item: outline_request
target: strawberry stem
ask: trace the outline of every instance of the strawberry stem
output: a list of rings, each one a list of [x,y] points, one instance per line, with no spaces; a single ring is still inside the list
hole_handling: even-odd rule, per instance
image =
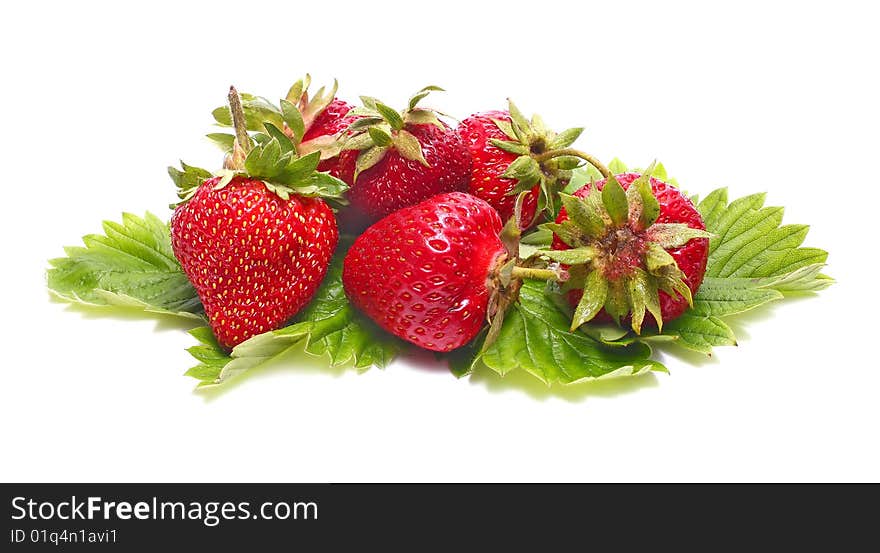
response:
[[[532,268],[516,266],[512,270],[511,277],[515,279],[523,279],[527,278],[539,280],[552,281],[556,281],[560,282],[568,280],[569,275],[568,275],[567,271],[561,270]]]
[[[230,86],[228,100],[237,142],[239,147],[245,155],[251,150],[251,144],[247,131],[246,122],[241,102],[240,96],[234,86]]]
[[[534,156],[535,161],[540,163],[561,156],[571,156],[579,158],[585,161],[597,169],[606,179],[613,175],[608,168],[593,156],[582,151],[570,148],[563,149],[551,150]]]

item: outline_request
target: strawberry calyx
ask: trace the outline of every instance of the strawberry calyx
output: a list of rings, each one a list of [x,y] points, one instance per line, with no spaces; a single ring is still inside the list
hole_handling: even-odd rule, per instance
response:
[[[293,141],[282,129],[267,121],[261,123],[264,132],[249,134],[242,100],[233,86],[229,88],[229,116],[235,130],[231,149],[225,157],[224,168],[215,173],[181,162],[182,171],[169,166],[169,174],[178,188],[179,205],[189,200],[207,179],[220,177],[213,189],[218,190],[227,186],[234,177],[243,177],[253,180],[261,180],[268,190],[286,201],[293,195],[324,198],[338,204],[345,204],[344,194],[348,188],[344,182],[326,173],[316,171],[322,155],[317,151],[300,156]]]
[[[587,162],[606,176],[612,173],[592,155],[570,148],[582,133],[584,128],[571,128],[558,133],[548,129],[539,115],[534,114],[529,121],[512,101],[508,98],[508,112],[511,120],[493,119],[494,124],[506,135],[508,140],[490,139],[491,144],[502,150],[520,156],[512,161],[502,176],[518,181],[507,195],[517,195],[517,207],[514,212],[519,216],[521,203],[535,186],[539,187],[538,207],[535,212],[535,220],[526,222],[526,227],[531,226],[543,212],[550,219],[558,210],[558,195],[572,177],[572,170]]]
[[[559,223],[541,225],[572,249],[541,251],[539,255],[568,266],[570,279],[561,286],[562,293],[582,288],[583,295],[574,312],[571,326],[572,330],[593,319],[603,308],[618,324],[627,314],[631,314],[631,327],[639,335],[647,312],[651,314],[661,331],[663,324],[658,293],[662,290],[671,296],[679,295],[692,305],[692,292],[685,281],[687,277],[667,250],[683,246],[693,239],[712,237],[711,233],[691,227],[684,223],[656,223],[662,209],[650,185],[652,165],[625,190],[613,175],[608,176],[601,192],[592,182],[587,195],[582,198],[561,193],[559,197],[569,219]]]
[[[359,150],[355,166],[354,179],[362,172],[379,163],[392,148],[406,159],[417,161],[425,166],[430,166],[423,155],[421,143],[408,129],[413,125],[432,124],[442,129],[447,128],[439,119],[435,110],[417,106],[419,102],[433,91],[444,91],[440,87],[429,85],[416,92],[409,100],[406,108],[399,111],[372,97],[361,96],[363,106],[350,110],[349,115],[356,115],[362,117],[349,126],[346,133],[337,141],[339,150]]]
[[[499,236],[505,249],[497,258],[487,278],[487,288],[490,294],[487,309],[487,319],[489,329],[482,347],[487,348],[497,339],[503,324],[505,314],[518,298],[523,279],[528,278],[563,283],[569,279],[569,273],[556,262],[546,265],[535,258],[521,259],[519,252],[521,233],[520,227],[515,218],[510,218],[503,228]]]
[[[291,140],[300,156],[319,151],[322,159],[327,159],[339,153],[336,137],[323,136],[304,142],[302,140],[317,118],[334,101],[339,83],[334,79],[332,87],[322,87],[311,97],[308,92],[311,82],[311,75],[307,74],[292,85],[284,98],[280,99],[277,106],[266,98],[245,93],[240,94],[245,130],[252,132],[269,133],[268,124],[283,132]],[[233,127],[234,123],[228,106],[220,106],[211,112],[218,126]],[[213,133],[206,136],[226,152],[231,152],[235,135],[227,133]]]

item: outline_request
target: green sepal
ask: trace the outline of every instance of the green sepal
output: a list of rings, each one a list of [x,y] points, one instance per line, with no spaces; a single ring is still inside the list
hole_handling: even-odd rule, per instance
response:
[[[637,230],[641,230],[646,229],[655,223],[660,213],[660,206],[658,201],[654,195],[650,183],[650,175],[646,173],[634,181],[627,190],[627,198],[629,206],[629,215],[630,225]]]
[[[646,230],[646,236],[650,241],[658,243],[662,247],[667,249],[681,247],[693,239],[700,238],[714,238],[713,234],[704,230],[691,228],[687,224],[681,223],[656,223]]]
[[[368,134],[374,145],[381,147],[386,147],[392,144],[392,135],[380,127],[377,126],[368,128]]]
[[[626,279],[626,288],[631,316],[631,325],[636,334],[641,334],[642,326],[646,310],[651,313],[662,331],[662,318],[660,312],[657,283],[645,271],[637,268],[630,277]]]
[[[567,213],[569,218],[583,237],[590,239],[598,238],[604,235],[607,230],[607,226],[602,212],[598,209],[599,205],[596,201],[598,193],[594,188],[584,200],[580,198],[566,194],[559,194],[560,200]]]
[[[240,93],[241,102],[245,117],[247,131],[260,132],[264,131],[264,122],[268,122],[280,127],[284,124],[281,110],[265,98],[245,93]],[[228,106],[224,105],[213,110],[212,115],[219,126],[232,127],[232,117]]]
[[[235,137],[234,135],[227,133],[210,133],[205,136],[222,151],[227,152],[232,150],[234,145]]]
[[[303,78],[296,81],[289,89],[285,99],[290,103],[297,105],[302,101],[304,93],[307,91],[311,83],[311,76],[307,73]]]
[[[205,169],[189,165],[180,160],[182,170],[169,166],[167,170],[170,177],[177,188],[177,195],[181,203],[188,201],[195,193],[200,185],[207,179],[213,178],[213,174]],[[173,204],[172,208],[180,204]]]
[[[385,121],[395,130],[401,130],[404,126],[404,120],[402,115],[397,111],[383,103],[377,102],[376,105],[376,109]]]
[[[305,124],[302,115],[296,105],[283,98],[280,102],[282,117],[284,122],[294,135],[294,140],[298,143],[301,141],[305,132]]]
[[[516,139],[527,144],[529,143],[530,135],[529,131],[530,127],[529,121],[512,101],[508,99],[508,110],[511,120],[511,126]]]
[[[331,88],[321,87],[313,97],[309,98],[308,89],[311,82],[311,76],[307,75],[293,84],[289,89],[286,97],[280,100],[277,107],[265,98],[245,93],[240,93],[247,131],[268,134],[268,124],[280,129],[291,138],[294,144],[298,145],[316,118],[334,99],[339,84],[335,79]],[[213,110],[212,115],[219,126],[232,127],[232,118],[228,106],[224,105]],[[215,144],[227,151],[232,150],[233,144],[224,134],[216,133],[209,136]],[[317,148],[312,144],[312,152]]]
[[[616,324],[620,325],[620,319],[624,317],[630,310],[629,302],[627,300],[628,293],[625,287],[625,283],[621,280],[608,281],[608,291],[604,307],[605,311],[613,318]]]
[[[573,314],[571,328],[572,331],[594,318],[605,305],[609,290],[608,281],[604,279],[600,273],[594,270],[590,272],[586,275],[583,287],[583,294]]]
[[[505,141],[492,138],[489,141],[492,145],[506,152],[521,155],[526,155],[530,153],[528,147],[518,142],[512,141]]]
[[[516,134],[513,129],[512,125],[510,121],[497,119],[492,119],[495,125],[512,141],[518,141]]]
[[[629,208],[626,193],[614,176],[610,176],[607,180],[601,192],[601,196],[602,202],[614,225],[618,227],[622,226],[627,221],[629,214]]]
[[[409,125],[433,124],[441,128],[445,128],[438,118],[436,111],[416,107],[419,101],[431,92],[444,89],[432,85],[425,87],[412,96],[406,109],[399,112],[373,97],[361,96],[363,107],[353,109],[348,113],[362,116],[346,129],[347,136],[341,145],[341,150],[357,150],[361,152],[357,158],[354,178],[357,179],[360,173],[378,164],[392,147],[405,159],[416,161],[425,166],[429,166],[418,139],[405,128]]]
[[[445,129],[444,124],[439,119],[434,111],[426,109],[412,109],[405,116],[404,120],[407,125],[423,125],[428,124],[433,125],[441,129]]]
[[[412,96],[410,98],[408,102],[408,110],[411,111],[415,110],[419,102],[433,91],[438,91],[442,92],[446,90],[438,86],[433,85],[429,85],[424,87]]]
[[[407,159],[416,161],[429,168],[429,164],[424,157],[421,145],[417,138],[409,132],[403,129],[399,129],[392,139],[393,146],[401,156]]]
[[[530,190],[541,178],[541,169],[539,164],[530,156],[524,155],[515,159],[508,167],[502,176],[506,178],[516,179],[518,181],[517,186],[512,189],[506,194],[511,195],[518,194],[524,190]]]
[[[577,225],[569,220],[562,223],[543,223],[539,228],[549,231],[559,237],[561,241],[571,247],[576,247],[580,245],[581,233]]]
[[[553,150],[566,148],[572,145],[580,136],[583,132],[585,128],[570,128],[559,133],[549,142],[548,149]]]
[[[286,201],[294,194],[307,197],[319,197],[344,204],[343,195],[348,187],[344,182],[326,173],[317,172],[317,167],[321,159],[321,151],[314,151],[298,157],[293,143],[285,133],[270,123],[266,123],[266,134],[255,134],[256,146],[249,152],[244,161],[244,167],[240,170],[223,170],[217,174],[222,177],[215,189],[223,188],[236,176],[262,180],[268,190]]]
[[[600,294],[606,310],[618,323],[626,314],[631,314],[631,326],[637,334],[641,333],[646,311],[655,317],[658,327],[662,328],[658,293],[659,289],[672,296],[680,296],[691,303],[692,295],[684,275],[667,249],[682,246],[694,238],[706,238],[712,234],[699,229],[692,229],[684,224],[656,224],[660,209],[650,185],[650,175],[657,167],[652,164],[646,173],[638,178],[625,190],[612,175],[600,192],[590,183],[585,198],[563,194],[559,194],[568,219],[558,224],[541,225],[543,229],[552,231],[565,243],[579,253],[557,255],[539,251],[535,253],[568,265],[570,280],[586,285],[596,279],[609,279],[604,293]],[[644,250],[640,250],[641,267],[616,267],[619,239],[643,240]],[[587,299],[583,312],[590,313],[599,300]],[[570,282],[559,287],[565,292],[578,288]],[[625,227],[629,230],[620,234],[610,235]],[[590,256],[583,255],[585,247],[589,249]]]
[[[617,175],[625,173],[628,171],[627,167],[620,159],[615,157],[608,165],[608,168],[611,173]]]
[[[596,250],[588,246],[582,246],[566,250],[542,250],[538,252],[540,256],[545,257],[551,260],[567,265],[580,265],[585,264],[592,260],[596,254]]]
[[[372,146],[360,152],[356,162],[354,177],[355,182],[361,173],[376,165],[384,158],[388,151],[388,149],[377,146]]]

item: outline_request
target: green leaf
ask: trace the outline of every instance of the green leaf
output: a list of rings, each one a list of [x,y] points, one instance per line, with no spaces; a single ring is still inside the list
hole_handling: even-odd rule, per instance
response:
[[[778,207],[763,207],[765,194],[754,194],[728,203],[726,189],[719,189],[710,193],[698,206],[708,231],[715,235],[710,241],[710,252],[706,273],[707,277],[727,277],[738,278],[782,276],[806,267],[825,264],[828,253],[821,249],[800,247],[809,232],[806,225],[781,225],[783,209]],[[821,289],[829,284],[829,279],[816,272],[808,282],[800,284],[805,288],[815,286]]]
[[[121,223],[107,221],[103,223],[104,235],[91,234],[83,237],[84,247],[65,247],[66,257],[49,260],[51,267],[47,272],[48,288],[56,296],[68,302],[99,306],[132,307],[153,313],[168,314],[201,320],[202,307],[197,295],[173,254],[168,225],[149,212],[142,218],[124,212]]]
[[[785,274],[772,277],[763,278],[758,280],[762,288],[769,288],[784,293],[811,292],[822,290],[834,283],[834,279],[820,273],[824,266],[823,262],[811,265],[806,266]]]
[[[475,358],[472,366],[484,365],[502,375],[516,369],[524,370],[550,385],[555,382],[570,383],[591,379],[637,375],[652,370],[667,371],[662,364],[650,359],[651,348],[642,342],[623,347],[606,347],[583,333],[570,331],[568,318],[544,296],[544,284],[537,281],[525,281],[521,289],[519,302],[514,304],[506,316],[497,340]]]
[[[699,315],[722,317],[744,312],[784,297],[782,293],[772,288],[762,287],[760,282],[755,279],[705,277],[702,284],[694,298],[692,313]]]
[[[687,311],[682,316],[667,323],[664,327],[664,334],[677,337],[676,343],[682,346],[703,353],[710,354],[714,346],[726,346],[737,345],[733,331],[720,319],[714,316],[701,315]]]
[[[352,366],[357,369],[365,369],[371,366],[384,367],[392,361],[402,346],[402,342],[389,336],[365,318],[350,305],[345,295],[341,280],[343,252],[338,252],[334,257],[324,281],[313,300],[295,319],[294,323],[284,328],[256,336],[237,346],[228,354],[221,349],[207,327],[194,330],[191,334],[201,343],[188,351],[200,362],[185,373],[200,380],[199,387],[222,384],[237,375],[298,351],[314,356],[327,358],[329,367]]]

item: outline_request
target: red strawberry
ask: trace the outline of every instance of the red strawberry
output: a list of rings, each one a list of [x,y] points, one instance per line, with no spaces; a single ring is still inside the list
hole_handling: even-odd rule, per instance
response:
[[[204,182],[189,201],[175,209],[171,225],[173,251],[199,295],[212,328],[222,346],[230,348],[255,335],[280,327],[310,301],[323,279],[338,238],[334,213],[323,200],[292,195],[286,201],[268,190],[263,180],[235,177],[222,189],[216,190],[220,176]]]
[[[501,129],[495,121],[510,122],[510,114],[506,111],[489,111],[470,116],[459,124],[456,131],[470,151],[473,158],[473,168],[469,186],[469,193],[484,200],[496,209],[504,221],[513,216],[517,197],[508,193],[516,189],[517,183],[516,179],[508,178],[504,176],[510,165],[520,155],[502,150],[492,144],[490,140],[507,140],[511,139]],[[540,186],[536,185],[530,189],[523,199],[521,211],[521,228],[527,228],[529,223],[535,219]]]
[[[471,152],[473,159],[473,169],[469,187],[470,193],[485,200],[497,210],[505,221],[514,215],[517,201],[521,201],[520,228],[525,230],[537,222],[542,212],[550,216],[557,211],[557,194],[567,185],[572,169],[580,163],[580,158],[595,164],[593,157],[568,147],[579,137],[583,129],[573,128],[558,134],[547,129],[539,116],[534,115],[529,122],[513,103],[509,102],[509,111],[491,111],[472,115],[460,123],[457,132]]]
[[[554,231],[553,250],[547,256],[570,265],[571,279],[564,288],[569,290],[568,299],[575,308],[573,329],[595,317],[599,320],[630,318],[633,329],[640,333],[646,310],[652,314],[658,326],[681,315],[688,307],[704,276],[708,254],[708,234],[700,215],[689,199],[673,186],[649,176],[650,170],[645,174],[626,173],[584,186],[572,196],[562,195],[563,207],[555,224],[546,225]]]
[[[359,117],[354,115],[348,115],[354,106],[335,97],[317,116],[302,137],[302,142],[307,142],[319,137],[337,135],[343,131]]]
[[[355,240],[344,261],[342,280],[346,293],[352,303],[386,330],[422,348],[444,352],[460,347],[473,339],[479,333],[488,317],[499,329],[505,307],[517,297],[520,276],[551,278],[556,274],[546,271],[515,267],[518,232],[511,239],[502,241],[502,222],[496,211],[484,200],[459,192],[440,195],[393,213],[371,226]]]
[[[333,99],[329,105],[322,110],[302,137],[302,142],[308,151],[308,143],[319,143],[323,137],[337,137],[355,121],[361,117],[348,114],[354,106],[340,99]],[[318,171],[329,172],[334,176],[339,177],[340,172],[339,163],[339,157],[333,157],[322,159],[318,166]]]
[[[293,143],[276,127],[266,122],[266,134],[255,148],[246,132],[237,94],[232,88],[229,96],[236,128],[234,151],[227,159],[228,170],[221,176],[203,180],[204,171],[184,166],[184,171],[170,170],[184,200],[175,210],[171,223],[172,248],[187,276],[197,291],[216,337],[222,346],[231,348],[253,336],[280,327],[310,301],[322,281],[337,243],[338,233],[332,209],[316,195],[337,196],[345,189],[344,184],[329,175],[314,172],[320,157],[318,152],[297,158]]]
[[[335,80],[331,88],[321,87],[311,98],[308,91],[312,78],[308,74],[291,86],[285,98],[279,101],[280,108],[265,98],[248,94],[241,94],[243,110],[248,131],[265,132],[267,123],[281,129],[297,147],[298,154],[304,155],[317,151],[321,151],[322,161],[319,165],[319,170],[336,174],[338,170],[338,161],[335,157],[339,152],[339,134],[360,117],[348,114],[352,108],[350,104],[334,97],[339,86]],[[213,110],[213,115],[218,124],[229,127],[233,124],[228,108],[223,106]],[[213,134],[208,137],[218,142],[227,152],[231,150],[232,136],[228,134]]]
[[[466,190],[471,170],[471,156],[458,135],[438,119],[432,111],[417,107],[418,102],[437,87],[426,87],[412,98],[407,109],[399,112],[372,98],[364,97],[365,107],[357,109],[351,114],[363,117],[349,127],[350,135],[343,145],[343,151],[340,155],[338,176],[350,186],[348,197],[353,209],[370,221],[374,221],[404,207],[417,203],[440,193]]]

